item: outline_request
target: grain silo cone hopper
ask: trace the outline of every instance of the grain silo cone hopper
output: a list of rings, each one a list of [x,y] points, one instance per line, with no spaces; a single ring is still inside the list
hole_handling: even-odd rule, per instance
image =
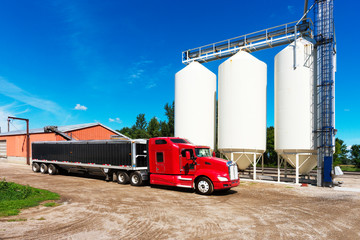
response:
[[[264,150],[258,150],[258,151],[251,149],[253,150],[233,149],[221,149],[220,151],[225,157],[226,158],[233,161],[237,164],[239,170],[242,171],[246,170],[252,164],[254,172],[253,175],[254,181],[256,178],[256,164],[261,160],[263,156]]]
[[[307,150],[303,152],[299,151],[295,152],[290,152],[278,151],[278,153],[282,159],[283,159],[288,163],[295,169],[298,168],[298,173],[302,175],[307,175],[309,174],[311,170],[315,168],[317,164],[317,151],[315,150],[313,151]]]

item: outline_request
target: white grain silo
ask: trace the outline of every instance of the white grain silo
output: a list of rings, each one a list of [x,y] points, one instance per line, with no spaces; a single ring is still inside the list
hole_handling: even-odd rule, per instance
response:
[[[299,174],[307,174],[317,165],[317,161],[315,137],[315,113],[314,84],[314,57],[313,44],[305,39],[299,38],[296,42],[289,45],[275,56],[275,151],[292,166],[296,169],[296,182],[298,183]]]
[[[216,75],[198,62],[193,62],[175,74],[175,136],[185,138],[197,145],[210,146],[211,149],[214,149],[215,129],[215,118],[216,84]]]
[[[239,169],[244,170],[252,163],[254,167],[254,179],[256,179],[256,163],[262,156],[266,148],[266,99],[267,77],[267,65],[253,56],[246,52],[240,51],[219,66],[218,101],[218,147],[221,153],[225,155],[227,158],[237,162]]]

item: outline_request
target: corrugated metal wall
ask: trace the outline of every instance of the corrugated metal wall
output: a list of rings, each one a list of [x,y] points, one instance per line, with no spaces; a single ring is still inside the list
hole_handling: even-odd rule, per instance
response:
[[[111,139],[111,135],[114,135],[115,133],[101,126],[93,126],[95,127],[91,127],[73,131],[67,132],[66,133],[76,139],[81,140],[104,140]]]
[[[7,156],[20,157],[26,157],[26,135],[16,135],[12,136],[4,136],[0,137],[0,140],[6,140],[7,150]],[[30,137],[30,141],[31,143],[37,141],[55,141],[56,139],[55,134],[53,133],[42,133],[38,134],[31,134]]]

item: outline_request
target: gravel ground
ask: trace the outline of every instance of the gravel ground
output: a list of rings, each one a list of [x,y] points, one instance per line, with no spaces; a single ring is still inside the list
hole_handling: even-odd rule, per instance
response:
[[[144,186],[136,187],[109,182],[96,178],[58,175],[52,176],[32,172],[29,166],[5,163],[0,163],[0,177],[10,181],[56,192],[62,196],[57,207],[40,206],[23,210],[19,215],[0,219],[0,239],[148,239],[310,239],[360,239],[360,192],[338,191],[334,189],[264,183],[244,182],[226,194],[217,194],[210,196],[197,195],[190,190]],[[344,186],[352,186],[352,179],[347,177]],[[26,221],[9,222],[10,219],[26,219]]]

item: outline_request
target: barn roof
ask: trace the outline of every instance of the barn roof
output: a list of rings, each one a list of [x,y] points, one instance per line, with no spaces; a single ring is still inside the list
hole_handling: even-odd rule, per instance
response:
[[[63,126],[58,126],[58,130],[62,132],[68,132],[82,129],[97,126],[101,126],[105,128],[114,133],[114,135],[118,135],[124,137],[124,138],[128,138],[128,137],[104,125],[100,123],[88,123],[84,124],[71,125]],[[26,134],[26,130],[16,130],[18,131],[13,131],[2,133],[0,133],[0,136],[22,135]],[[43,133],[44,133],[44,128],[37,128],[35,129],[30,129],[29,132],[30,134]]]

